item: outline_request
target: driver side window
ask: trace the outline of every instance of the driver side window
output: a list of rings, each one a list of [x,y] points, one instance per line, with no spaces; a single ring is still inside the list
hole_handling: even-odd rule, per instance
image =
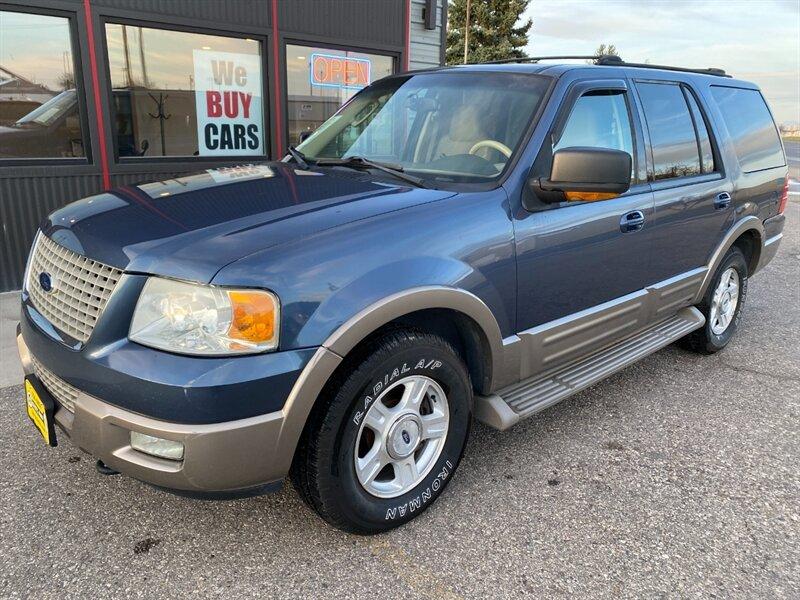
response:
[[[632,134],[628,109],[623,92],[615,90],[593,90],[581,96],[575,104],[560,137],[553,146],[553,151],[570,147],[592,147],[625,151],[633,157],[633,149]]]

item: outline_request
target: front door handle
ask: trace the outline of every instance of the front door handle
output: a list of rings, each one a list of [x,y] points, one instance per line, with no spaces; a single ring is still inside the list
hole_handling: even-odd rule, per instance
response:
[[[623,233],[633,232],[641,230],[643,228],[645,221],[645,217],[643,212],[639,210],[635,210],[627,213],[621,217],[620,224],[620,228]]]
[[[714,202],[715,209],[719,210],[723,210],[728,208],[731,204],[732,199],[730,194],[727,192],[722,192],[717,195]]]

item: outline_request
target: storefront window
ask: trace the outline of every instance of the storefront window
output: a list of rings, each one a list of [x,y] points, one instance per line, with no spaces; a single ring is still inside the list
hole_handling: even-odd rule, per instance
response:
[[[70,24],[67,18],[7,11],[0,11],[0,158],[72,158],[85,156],[75,79],[74,58],[71,45]]]
[[[288,101],[288,127],[290,144],[298,144],[303,132],[311,132],[336,112],[340,106],[365,86],[392,73],[395,62],[391,57],[365,53],[318,48],[296,45],[286,45]]]
[[[106,28],[115,119],[114,127],[119,157],[261,155],[265,153],[265,144],[261,46],[257,40],[217,36],[107,23]]]

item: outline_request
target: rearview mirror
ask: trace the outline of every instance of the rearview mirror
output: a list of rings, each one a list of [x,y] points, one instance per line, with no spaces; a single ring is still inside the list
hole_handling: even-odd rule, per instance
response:
[[[603,148],[585,147],[571,147],[557,150],[553,156],[550,178],[539,178],[537,187],[546,192],[562,192],[570,196],[575,192],[593,194],[610,197],[624,193],[630,188],[632,159],[629,153],[623,151]],[[578,197],[570,199],[583,199]]]

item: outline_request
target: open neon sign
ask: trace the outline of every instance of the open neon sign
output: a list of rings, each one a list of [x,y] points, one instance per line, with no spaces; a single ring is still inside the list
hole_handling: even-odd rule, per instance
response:
[[[311,60],[310,81],[313,86],[330,87],[344,89],[360,89],[370,84],[371,64],[370,59],[349,57],[318,53],[312,53]]]

